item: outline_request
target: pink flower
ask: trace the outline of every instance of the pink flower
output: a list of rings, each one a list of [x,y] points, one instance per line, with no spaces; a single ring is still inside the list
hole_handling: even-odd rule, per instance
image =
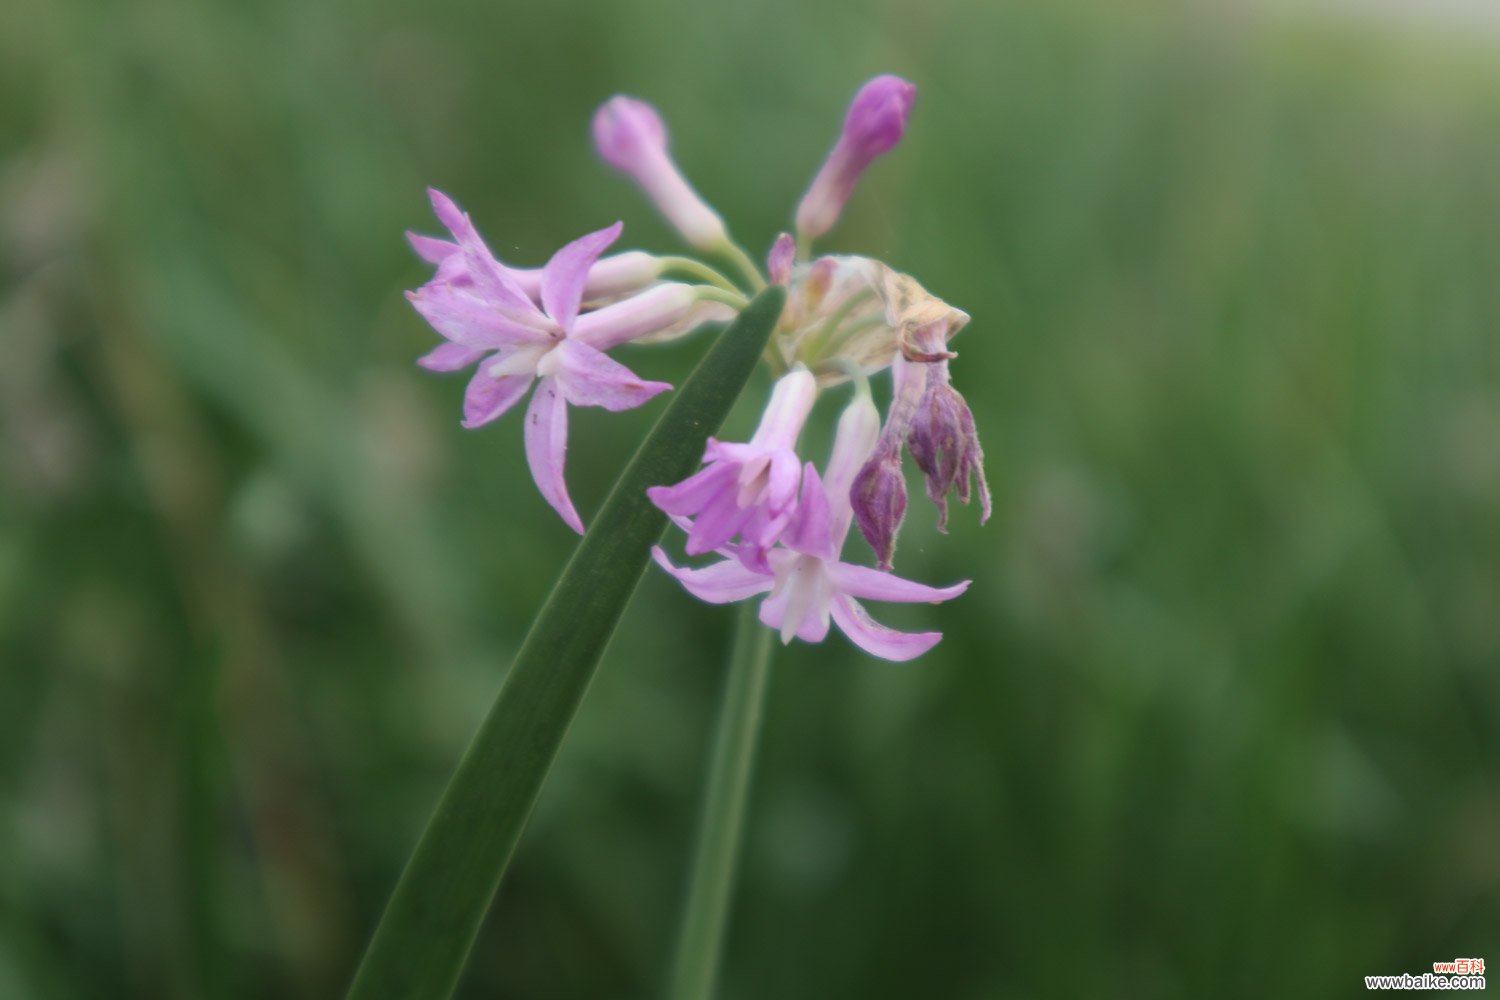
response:
[[[668,221],[690,245],[700,250],[715,250],[726,244],[728,239],[723,220],[704,201],[685,179],[669,154],[666,127],[652,105],[638,99],[618,94],[596,110],[592,125],[593,138],[600,155],[609,165],[631,177],[644,191]]]
[[[763,563],[765,553],[791,521],[803,468],[795,450],[796,442],[818,393],[815,378],[800,366],[777,382],[757,430],[749,443],[723,443],[710,437],[704,455],[705,468],[677,485],[650,487],[647,495],[663,512],[693,520],[685,549],[691,556],[719,549],[739,534],[748,547],[746,557]]]
[[[717,563],[698,569],[673,566],[659,546],[653,549],[653,559],[695,596],[712,604],[731,603],[766,594],[759,611],[760,622],[778,631],[784,644],[794,636],[808,642],[821,642],[834,623],[853,643],[870,654],[893,661],[911,660],[930,649],[941,639],[941,632],[903,633],[874,622],[858,599],[913,603],[940,603],[966,591],[968,580],[946,588],[933,588],[872,568],[842,562],[839,556],[852,519],[849,496],[854,476],[873,448],[879,429],[879,414],[867,397],[860,396],[843,412],[824,479],[809,462],[804,472],[800,501],[795,516],[762,568],[732,556]]]
[[[443,373],[477,365],[465,393],[463,426],[473,428],[492,422],[517,403],[537,383],[525,420],[526,453],[531,472],[544,498],[575,532],[584,528],[567,492],[563,474],[566,449],[567,405],[599,406],[616,411],[634,408],[671,387],[665,383],[644,381],[602,352],[610,347],[677,321],[697,300],[689,285],[662,284],[636,296],[580,316],[580,308],[591,271],[602,252],[619,237],[620,223],[575,240],[558,251],[541,271],[537,291],[538,305],[516,279],[516,273],[494,258],[467,217],[446,195],[429,191],[436,216],[453,234],[456,250],[443,258],[433,279],[407,296],[415,308],[447,341],[418,360],[423,367]]]
[[[848,111],[840,137],[797,208],[796,226],[800,236],[809,240],[820,236],[833,227],[862,174],[873,160],[899,143],[916,94],[915,85],[893,75],[881,75],[867,82],[856,95]]]

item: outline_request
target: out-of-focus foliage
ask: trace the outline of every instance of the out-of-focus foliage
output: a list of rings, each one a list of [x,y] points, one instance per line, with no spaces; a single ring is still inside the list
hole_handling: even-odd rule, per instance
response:
[[[341,990],[398,870],[573,541],[525,474],[516,419],[471,434],[458,428],[460,386],[411,365],[434,340],[399,295],[427,274],[399,240],[405,227],[430,229],[422,186],[452,191],[511,261],[536,264],[567,239],[623,216],[628,246],[675,248],[643,202],[590,154],[585,124],[596,102],[624,90],[659,104],[684,168],[752,248],[768,246],[831,141],[848,95],[873,72],[899,72],[922,88],[906,144],[871,173],[827,247],[881,256],[973,315],[953,370],[984,431],[997,514],[983,531],[963,509],[946,537],[915,498],[897,566],[920,580],[976,579],[961,601],[886,614],[948,633],[935,653],[904,667],[868,660],[838,640],[779,656],[724,984],[725,998],[1332,995],[1357,990],[1364,973],[1414,971],[1500,942],[1500,182],[1500,24],[1387,26],[1354,3],[1299,17],[1238,4],[987,3],[771,4],[293,0],[50,1],[0,9],[0,997],[324,998]],[[578,719],[476,951],[465,997],[649,997],[660,986],[730,619],[653,573],[642,587]],[[661,406],[575,415],[569,481],[587,517]],[[680,379],[703,347],[693,340],[625,358],[647,377]]]

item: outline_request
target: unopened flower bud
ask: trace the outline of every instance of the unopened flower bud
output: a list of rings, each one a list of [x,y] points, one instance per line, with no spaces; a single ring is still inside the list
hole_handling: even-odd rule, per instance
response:
[[[798,207],[796,221],[798,233],[806,239],[816,238],[832,228],[863,172],[875,158],[896,146],[902,137],[916,92],[914,84],[892,75],[881,75],[867,82],[856,95],[847,114],[841,135]]]
[[[643,101],[621,95],[612,98],[598,109],[592,123],[593,138],[601,157],[610,165],[635,180],[667,220],[692,247],[701,250],[712,250],[723,246],[728,239],[721,219],[690,186],[669,155],[666,128],[655,109]]]
[[[795,239],[788,233],[782,233],[777,238],[768,254],[767,268],[771,283],[785,286],[789,284],[796,255]]]

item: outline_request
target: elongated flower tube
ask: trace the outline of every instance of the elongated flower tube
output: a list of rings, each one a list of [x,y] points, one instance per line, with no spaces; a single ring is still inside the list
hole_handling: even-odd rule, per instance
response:
[[[692,519],[686,551],[693,556],[720,549],[738,534],[743,538],[745,558],[763,565],[765,553],[792,519],[803,466],[794,448],[817,395],[816,380],[801,366],[777,381],[754,436],[749,443],[726,443],[710,438],[704,453],[705,469],[674,486],[657,486],[647,491],[652,501],[667,514]]]
[[[894,75],[881,75],[867,82],[857,93],[846,116],[840,137],[797,208],[796,227],[801,239],[811,240],[823,235],[835,224],[860,177],[874,159],[897,145],[902,137],[916,93],[915,85]]]
[[[669,155],[667,130],[658,113],[649,103],[620,94],[606,102],[596,111],[592,125],[593,138],[599,154],[611,166],[632,178],[689,245],[701,251],[717,250],[729,242],[723,220],[692,188]]]
[[[556,253],[542,270],[537,304],[515,280],[513,271],[495,259],[467,217],[448,197],[434,190],[429,192],[436,216],[452,233],[459,254],[445,257],[432,281],[407,295],[414,307],[447,341],[418,361],[429,370],[447,372],[477,365],[465,393],[463,426],[473,428],[492,422],[517,403],[537,383],[525,420],[526,453],[530,470],[544,498],[570,527],[582,534],[583,525],[568,494],[563,476],[567,434],[567,405],[597,406],[616,411],[634,408],[671,387],[666,383],[645,381],[603,353],[608,348],[677,321],[695,302],[692,287],[670,283],[580,316],[580,309],[591,268],[622,230],[620,222],[571,242]]]
[[[844,562],[839,558],[852,518],[849,496],[854,476],[869,455],[879,433],[880,417],[867,396],[860,394],[841,416],[832,455],[822,478],[810,462],[803,471],[801,497],[795,517],[762,567],[729,554],[729,558],[702,568],[675,567],[659,546],[653,549],[653,559],[696,597],[710,603],[731,603],[767,594],[758,611],[762,623],[778,632],[784,645],[795,637],[807,642],[822,642],[833,622],[859,649],[891,661],[911,660],[932,648],[942,638],[939,632],[904,633],[874,622],[859,599],[912,603],[940,603],[966,591],[969,580],[944,588],[934,588],[874,569]]]

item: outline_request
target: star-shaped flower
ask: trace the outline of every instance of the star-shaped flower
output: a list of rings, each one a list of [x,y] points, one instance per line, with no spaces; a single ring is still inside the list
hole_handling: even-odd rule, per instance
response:
[[[723,561],[698,569],[673,566],[659,546],[652,550],[655,561],[683,584],[689,592],[708,603],[732,603],[767,593],[758,613],[762,623],[778,631],[784,644],[794,636],[809,642],[821,642],[827,635],[832,621],[858,647],[873,655],[898,662],[912,659],[932,648],[941,638],[941,632],[907,633],[888,628],[872,619],[857,599],[910,603],[946,601],[966,591],[968,580],[946,588],[934,588],[876,569],[843,562],[839,557],[852,520],[849,493],[853,477],[874,446],[880,418],[872,403],[863,396],[850,405],[842,416],[824,482],[810,462],[804,469],[801,500],[793,520],[763,567],[729,549]]]
[[[473,428],[492,422],[517,403],[537,383],[525,420],[526,455],[533,476],[544,498],[576,532],[584,528],[567,492],[563,471],[567,442],[567,405],[599,406],[616,412],[636,407],[672,386],[643,380],[604,353],[608,348],[673,323],[697,301],[689,286],[665,283],[618,303],[579,315],[591,267],[622,232],[621,222],[580,238],[559,249],[541,271],[538,306],[516,279],[515,272],[493,256],[467,217],[449,197],[431,189],[433,211],[454,237],[455,252],[440,262],[433,280],[407,295],[415,308],[447,341],[419,360],[420,365],[434,371],[454,371],[478,364],[465,393],[463,426]]]

